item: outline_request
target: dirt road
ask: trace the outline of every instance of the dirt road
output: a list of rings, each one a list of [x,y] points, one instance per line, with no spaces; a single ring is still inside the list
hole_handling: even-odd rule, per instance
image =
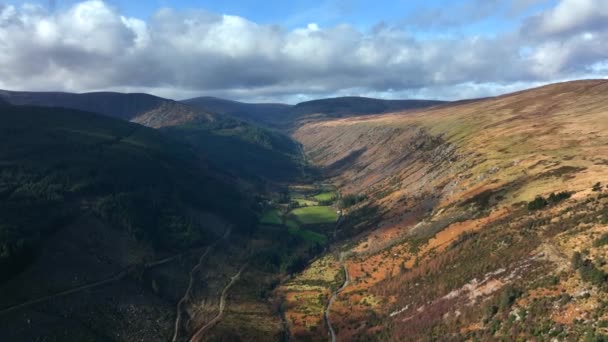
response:
[[[241,268],[231,279],[231,281],[224,288],[220,297],[220,301],[218,314],[210,321],[199,329],[197,330],[195,334],[191,337],[190,342],[195,342],[202,341],[205,333],[216,324],[220,321],[223,315],[226,305],[226,299],[228,291],[239,278],[241,274],[244,270],[248,264],[244,264]]]
[[[337,297],[337,295],[341,292],[348,286],[349,282],[349,275],[348,270],[344,262],[345,255],[341,252],[340,259],[340,263],[343,269],[345,277],[344,282],[341,287],[334,292],[331,297],[326,307],[324,316],[330,333],[330,338],[332,342],[336,342],[336,335],[331,322],[329,315],[331,307],[333,303]]]
[[[174,328],[174,333],[172,338],[172,342],[176,342],[179,336],[181,322],[182,318],[182,314],[185,309],[185,305],[190,299],[191,294],[194,282],[194,278],[196,274],[200,269],[204,260],[211,250],[218,244],[221,239],[227,239],[231,232],[231,228],[228,228],[225,234],[219,239],[211,245],[209,245],[199,258],[198,262],[195,266],[190,273],[190,277],[188,286],[184,295],[180,300],[177,305],[176,312],[176,318]]]

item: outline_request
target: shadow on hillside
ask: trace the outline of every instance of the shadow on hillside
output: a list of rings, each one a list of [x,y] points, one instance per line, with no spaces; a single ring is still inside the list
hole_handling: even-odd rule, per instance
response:
[[[297,159],[296,153],[286,148],[285,144],[278,144],[278,148],[262,146],[258,143],[246,140],[242,136],[234,134],[225,134],[204,128],[178,126],[163,129],[170,135],[191,145],[213,165],[235,176],[253,182],[267,181],[284,182],[292,181],[301,177],[302,171],[301,161]]]
[[[361,149],[355,150],[351,152],[345,157],[337,161],[323,169],[323,172],[326,177],[333,177],[337,176],[345,171],[355,163],[359,158],[362,155],[367,151],[367,148],[363,148]]]
[[[351,211],[347,215],[343,217],[344,219],[340,224],[337,234],[338,239],[348,239],[365,232],[375,227],[381,221],[382,213],[379,206],[372,204],[368,204]]]

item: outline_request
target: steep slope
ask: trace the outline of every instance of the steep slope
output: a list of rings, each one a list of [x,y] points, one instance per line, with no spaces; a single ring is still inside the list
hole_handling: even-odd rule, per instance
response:
[[[189,222],[190,211],[206,211],[225,217],[233,210],[242,210],[245,220],[238,223],[247,228],[248,205],[243,196],[221,176],[193,153],[190,148],[165,137],[152,129],[88,113],[62,109],[51,109],[32,107],[9,107],[0,112],[1,141],[0,158],[3,165],[0,184],[1,192],[3,265],[15,264],[13,255],[21,255],[32,246],[43,242],[45,237],[67,222],[87,213],[91,213],[161,248],[183,248],[190,244],[199,244],[209,237],[202,227]],[[219,199],[210,193],[224,194]]]
[[[607,277],[603,247],[594,247],[593,241],[608,230],[606,215],[607,205],[600,182],[608,178],[608,80],[563,83],[494,98],[443,106],[411,112],[331,120],[305,124],[294,133],[308,155],[339,187],[344,197],[355,194],[360,200],[350,202],[338,236],[354,238],[354,245],[338,248],[331,258],[338,261],[337,250],[347,256],[344,261],[350,280],[329,309],[329,318],[340,339],[369,338],[380,340],[430,340],[448,336],[452,339],[532,338],[536,336],[576,339],[603,333],[604,303],[608,297],[599,283]],[[280,288],[277,293],[286,299],[292,334],[302,338],[315,335],[311,326],[302,326],[302,311],[319,318],[314,321],[322,322],[323,311],[310,313],[306,301],[289,301],[294,295],[289,288]],[[580,261],[571,267],[566,264],[575,251],[581,252]],[[560,309],[577,313],[565,319],[559,315]],[[311,299],[325,294],[324,288],[310,294]],[[338,262],[333,272],[341,273]],[[591,294],[580,298],[581,291]]]
[[[162,128],[162,131],[175,138],[188,143],[197,148],[199,153],[219,167],[229,172],[235,176],[243,179],[254,185],[262,187],[270,183],[281,183],[298,180],[302,178],[305,166],[302,160],[300,148],[298,144],[284,134],[273,131],[235,120],[225,119],[212,125],[192,123]]]
[[[435,168],[433,172],[450,172],[446,177],[454,177],[460,167],[473,174],[493,174],[488,169],[499,168],[503,173],[508,168],[522,169],[521,166],[505,166],[501,164],[522,164],[524,160],[535,163],[540,159],[555,159],[553,168],[561,167],[565,164],[575,167],[588,163],[582,158],[592,150],[600,156],[604,145],[602,131],[606,106],[604,92],[606,81],[582,81],[556,85],[455,106],[444,106],[433,109],[412,112],[338,120],[307,125],[299,129],[295,134],[315,163],[326,168],[328,172],[342,171],[339,178],[347,190],[360,191],[389,176],[394,177],[400,172],[406,172],[404,176],[411,177],[417,172],[411,172],[413,162]],[[432,172],[424,172],[423,180],[430,181],[412,182],[413,190],[435,191],[438,187],[450,189],[440,196],[446,201],[458,198],[458,191],[470,191],[473,184],[484,184],[489,176],[479,180],[461,180],[459,186],[447,186],[445,178],[429,176]],[[529,199],[522,195],[512,200]],[[563,160],[564,155],[573,157],[569,160]]]

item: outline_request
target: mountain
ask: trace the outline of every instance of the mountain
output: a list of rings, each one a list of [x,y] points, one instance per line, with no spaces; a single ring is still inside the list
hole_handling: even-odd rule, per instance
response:
[[[217,106],[209,108],[214,112],[202,110],[186,104],[146,94],[128,94],[104,92],[79,94],[44,92],[22,92],[0,91],[0,98],[14,105],[20,106],[24,105],[57,108],[68,108],[96,113],[136,123],[158,129],[197,147],[198,152],[212,164],[252,183],[259,184],[275,181],[282,181],[299,177],[301,166],[299,147],[293,140],[278,132],[236,119]]]
[[[282,104],[257,104],[237,102],[210,97],[201,97],[182,101],[184,103],[208,112],[225,114],[243,120],[281,129],[287,129],[297,126],[298,122],[314,115],[314,119],[348,116],[353,116],[365,114],[377,114],[389,112],[419,109],[444,104],[442,101],[419,100],[385,100],[361,97],[343,97],[317,100],[300,103],[294,106]]]
[[[199,97],[178,102],[146,94],[128,94],[108,92],[87,93],[79,94],[56,92],[21,92],[0,90],[0,99],[14,105],[25,105],[49,107],[60,107],[92,112],[139,123],[155,128],[179,125],[195,121],[208,122],[230,118],[256,125],[282,129],[297,127],[299,121],[311,119],[331,118],[369,114],[378,114],[390,112],[420,109],[445,104],[443,101],[420,100],[387,100],[359,97],[344,97],[315,100],[292,105],[273,103],[246,103],[211,97]]]
[[[295,339],[320,338],[318,331],[327,332],[323,307],[317,306],[316,297],[327,297],[337,289],[334,282],[318,281],[314,290],[307,286],[311,276],[322,269],[325,279],[346,279],[343,288],[329,301],[328,320],[339,340],[517,340],[551,339],[564,340],[594,339],[603,333],[608,273],[606,245],[608,238],[608,160],[608,80],[588,80],[557,84],[478,101],[442,105],[413,112],[333,119],[306,123],[293,133],[312,162],[323,170],[329,182],[336,184],[344,198],[345,216],[337,234],[347,245],[338,245],[301,274],[276,290],[276,296],[283,298],[290,332]]]

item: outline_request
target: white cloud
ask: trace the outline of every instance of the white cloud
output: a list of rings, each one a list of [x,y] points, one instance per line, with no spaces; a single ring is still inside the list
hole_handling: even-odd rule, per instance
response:
[[[127,17],[102,1],[94,0],[79,3],[60,13],[51,13],[38,6],[0,6],[0,87],[14,89],[83,91],[108,89],[149,92],[179,98],[205,94],[243,99],[280,100],[344,94],[389,97],[413,96],[449,98],[484,96],[529,84],[587,76],[600,76],[608,57],[608,26],[603,20],[603,8],[597,8],[604,0],[563,0],[553,8],[526,21],[518,32],[507,32],[492,38],[471,36],[422,39],[401,28],[381,24],[367,32],[346,24],[323,28],[314,23],[292,30],[276,25],[262,25],[237,16],[220,15],[203,11],[178,11],[162,8],[148,21]],[[539,0],[522,0],[528,5]],[[561,14],[572,10],[571,17]],[[589,12],[589,4],[597,7]]]
[[[604,0],[561,0],[556,7],[540,15],[537,19],[537,30],[544,35],[551,35],[578,32],[585,30],[592,30],[600,26],[606,27],[606,22],[608,19],[608,1]]]

